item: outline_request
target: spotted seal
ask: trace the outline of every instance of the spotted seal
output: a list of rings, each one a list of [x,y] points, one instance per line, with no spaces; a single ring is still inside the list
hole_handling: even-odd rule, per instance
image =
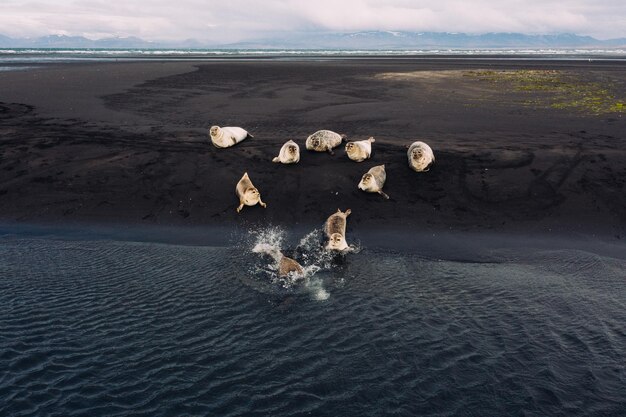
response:
[[[333,132],[329,130],[319,130],[311,135],[307,138],[305,143],[306,149],[319,152],[328,152],[332,155],[335,155],[332,149],[340,145],[342,141],[346,136]]]
[[[436,161],[432,150],[429,145],[425,143],[420,141],[416,141],[409,146],[407,146],[408,150],[407,155],[410,168],[417,172],[424,172],[429,170],[432,165]]]
[[[385,193],[382,190],[386,180],[386,176],[385,165],[373,166],[367,173],[363,175],[361,180],[358,185],[358,188],[364,191],[372,193],[377,193],[384,197],[385,199],[389,199],[389,196]]]
[[[345,147],[346,153],[350,159],[357,162],[361,162],[365,160],[370,158],[371,154],[371,143],[375,142],[375,138],[371,137],[366,140],[348,142]]]
[[[215,147],[220,148],[225,148],[230,147],[242,141],[248,137],[254,137],[245,130],[239,127],[226,127],[212,126],[209,130],[209,135],[212,142]]]
[[[277,163],[290,164],[294,164],[299,162],[300,158],[300,154],[299,145],[295,142],[293,140],[289,140],[282,146],[278,156],[273,158],[272,162]]]
[[[351,209],[347,209],[344,213],[339,208],[336,213],[332,214],[326,221],[324,228],[325,233],[328,239],[328,242],[324,249],[330,250],[345,251],[350,249],[345,239],[347,218],[351,213]]]
[[[237,208],[238,214],[242,209],[244,205],[250,206],[254,206],[258,203],[265,209],[267,205],[261,199],[260,193],[256,187],[252,183],[246,171],[239,181],[236,186],[236,195],[238,196],[240,204]]]

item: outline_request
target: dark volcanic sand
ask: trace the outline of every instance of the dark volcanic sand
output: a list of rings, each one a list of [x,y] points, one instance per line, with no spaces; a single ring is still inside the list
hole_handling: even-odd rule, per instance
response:
[[[426,230],[506,230],[583,232],[623,238],[626,228],[626,122],[619,114],[600,116],[522,104],[538,94],[499,90],[464,75],[459,71],[490,68],[560,68],[581,73],[582,77],[611,77],[621,97],[626,96],[626,62],[510,61],[459,59],[383,60],[278,61],[72,64],[0,74],[0,221],[39,222],[117,222],[141,224],[186,225],[237,223],[320,224],[337,208],[353,210],[348,226],[378,228],[390,226]],[[372,159],[359,164],[349,161],[342,147],[333,155],[306,152],[303,141],[311,132],[324,128],[347,134],[350,139],[376,138]],[[230,149],[216,149],[208,142],[206,131],[211,124],[242,126],[256,136]],[[416,174],[407,167],[405,145],[419,139],[430,143],[438,162],[429,173]],[[247,207],[238,216],[235,184],[246,170],[269,208]],[[392,200],[359,191],[355,185],[371,166],[386,163],[388,177],[385,190]],[[301,163],[291,167],[270,162],[287,139],[293,139],[301,145]],[[409,79],[380,77],[382,73],[424,71],[422,76]]]

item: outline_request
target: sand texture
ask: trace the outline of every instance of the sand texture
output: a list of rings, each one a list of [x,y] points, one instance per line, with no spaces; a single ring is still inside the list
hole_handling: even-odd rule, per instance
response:
[[[619,105],[626,94],[626,63],[611,62],[391,59],[284,62],[251,62],[113,63],[60,65],[0,74],[0,222],[115,222],[170,225],[226,224],[231,223],[320,224],[338,208],[352,210],[351,227],[400,227],[409,230],[555,230],[601,234],[623,239],[626,227],[626,119]],[[306,137],[320,128],[346,134],[350,141],[375,137],[371,159],[359,164],[349,161],[341,145],[333,156],[304,150]],[[211,145],[206,132],[211,125],[241,126],[255,136],[231,148],[219,150]],[[408,168],[405,146],[419,139],[431,145],[437,162],[428,173],[416,173]],[[235,184],[246,171],[267,204],[267,209],[255,206],[236,214]],[[357,190],[358,181],[369,168],[385,163],[388,178],[384,189],[391,200]],[[603,88],[600,100],[609,101],[602,112],[591,106],[558,105],[578,100],[574,89]],[[551,75],[528,88],[522,82],[528,71],[549,71],[574,86],[567,90],[543,88],[541,83],[555,83]],[[283,143],[291,138],[300,145],[301,161],[295,165],[272,164]]]

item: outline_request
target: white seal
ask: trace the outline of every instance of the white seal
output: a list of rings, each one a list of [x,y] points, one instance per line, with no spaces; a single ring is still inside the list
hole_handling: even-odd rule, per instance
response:
[[[328,152],[332,155],[334,155],[332,149],[340,145],[342,141],[346,136],[333,132],[329,130],[319,130],[311,135],[307,138],[305,143],[306,149],[319,152]]]
[[[371,143],[375,142],[375,138],[371,137],[369,139],[365,140],[348,142],[345,147],[345,150],[349,158],[350,159],[357,162],[361,162],[371,157]]]
[[[272,159],[273,163],[293,164],[298,163],[300,159],[300,154],[299,145],[292,140],[289,140],[282,146],[278,156]]]
[[[209,130],[209,135],[212,142],[215,147],[220,148],[225,148],[230,147],[242,141],[248,137],[254,137],[243,129],[239,127],[226,127],[212,126]]]
[[[254,206],[258,203],[264,208],[266,208],[266,204],[261,199],[260,193],[256,187],[252,183],[246,171],[239,181],[236,186],[236,194],[239,199],[239,205],[237,209],[238,214],[242,209],[244,205],[250,206]]]
[[[386,176],[385,165],[379,165],[371,168],[362,178],[358,185],[358,188],[364,191],[372,193],[377,193],[384,197],[385,199],[389,199],[389,196],[385,193],[382,190],[386,180]]]
[[[347,209],[344,213],[339,208],[336,213],[332,214],[326,221],[324,228],[328,241],[325,249],[330,250],[345,251],[350,250],[345,238],[346,232],[347,217],[351,214],[351,210]]]
[[[407,146],[408,150],[407,155],[410,168],[417,172],[424,172],[429,170],[431,166],[435,161],[435,158],[432,150],[429,145],[425,143],[420,141],[416,141],[409,146]]]

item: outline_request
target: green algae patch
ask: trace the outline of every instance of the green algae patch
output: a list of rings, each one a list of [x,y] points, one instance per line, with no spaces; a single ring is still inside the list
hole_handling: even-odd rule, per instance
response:
[[[597,81],[584,79],[578,74],[557,70],[504,70],[500,71],[488,70],[479,70],[475,71],[464,71],[463,76],[491,83],[499,90],[532,93],[534,97],[522,101],[525,105],[529,105],[559,109],[570,109],[582,113],[596,115],[626,112],[626,100],[618,98],[612,93],[613,83],[609,80],[601,80]]]

